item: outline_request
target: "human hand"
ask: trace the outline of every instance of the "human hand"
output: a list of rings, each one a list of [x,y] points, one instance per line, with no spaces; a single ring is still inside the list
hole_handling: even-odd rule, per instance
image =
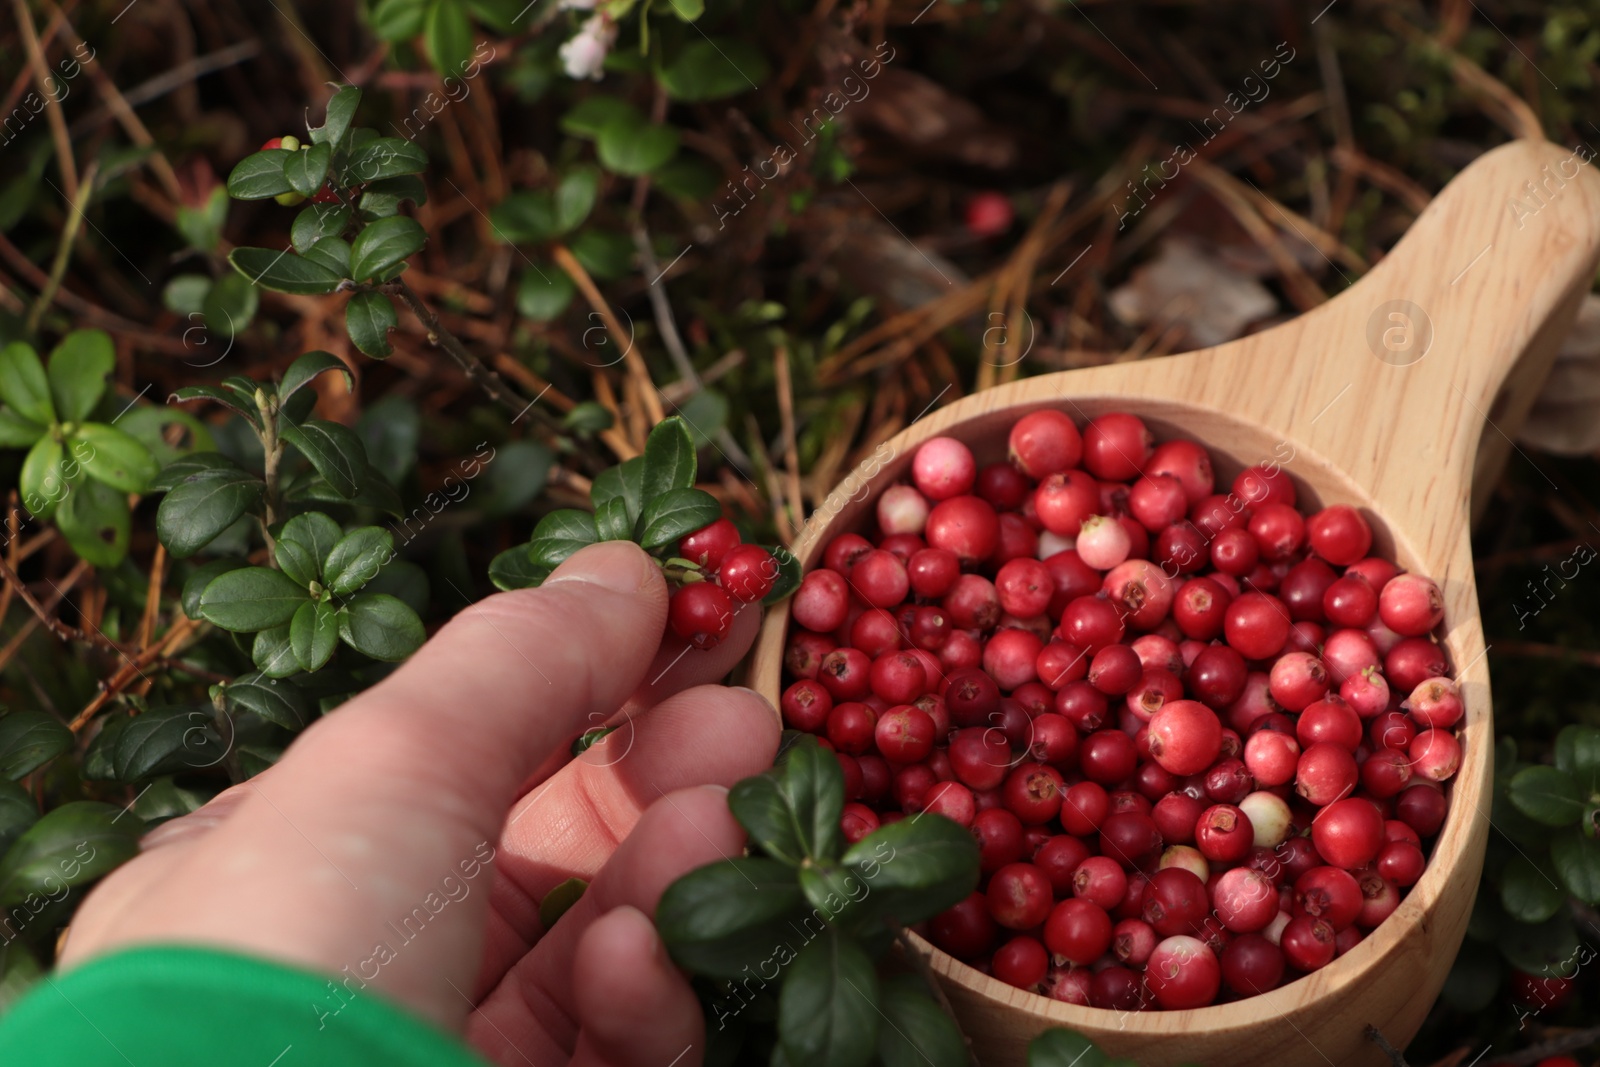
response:
[[[394,674],[307,729],[275,767],[147,835],[140,855],[113,873],[85,899],[69,931],[63,965],[137,943],[202,943],[254,954],[331,975],[325,1026],[336,1025],[341,996],[383,994],[466,1039],[496,1064],[663,1064],[684,1049],[683,1065],[698,1063],[704,1049],[700,1008],[688,983],[669,960],[648,919],[667,884],[694,867],[740,853],[744,835],[726,809],[725,787],[771,766],[780,730],[775,709],[751,691],[715,686],[753,641],[760,611],[743,609],[728,640],[712,651],[696,653],[672,638],[662,645],[668,594],[658,565],[630,542],[607,542],[580,550],[538,589],[496,594],[459,614]],[[582,899],[546,935],[537,905],[551,888],[573,876],[592,882]],[[566,760],[567,745],[580,731],[619,718],[626,724],[576,760]]]

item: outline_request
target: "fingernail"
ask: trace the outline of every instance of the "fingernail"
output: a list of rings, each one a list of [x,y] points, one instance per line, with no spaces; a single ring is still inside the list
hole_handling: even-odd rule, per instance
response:
[[[631,594],[639,591],[652,579],[656,566],[644,552],[629,541],[609,541],[586,546],[560,565],[545,582],[546,586],[564,582],[579,581],[599,586],[614,592]]]
[[[765,695],[751,688],[743,686],[736,686],[731,688],[733,688],[748,694],[756,698],[770,710],[773,716],[781,722],[781,717],[777,709]]]

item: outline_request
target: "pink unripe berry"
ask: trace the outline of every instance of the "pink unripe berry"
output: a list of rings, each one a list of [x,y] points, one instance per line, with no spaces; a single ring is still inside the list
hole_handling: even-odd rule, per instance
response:
[[[1292,822],[1292,814],[1289,805],[1282,797],[1268,791],[1257,791],[1249,794],[1239,801],[1238,806],[1248,817],[1254,832],[1253,845],[1257,847],[1275,848],[1287,838]]]
[[[1099,570],[1109,570],[1124,562],[1128,557],[1132,541],[1128,532],[1117,519],[1096,515],[1085,520],[1077,536],[1075,548],[1083,562]]]
[[[1450,679],[1439,677],[1425,680],[1414,689],[1403,706],[1419,724],[1427,728],[1440,729],[1452,727],[1461,719],[1464,709],[1457,683]]]
[[[1436,782],[1442,782],[1453,776],[1459,768],[1461,757],[1460,745],[1454,735],[1447,730],[1429,729],[1418,734],[1409,745],[1409,753],[1415,773]]]
[[[920,535],[924,529],[930,509],[929,501],[915,488],[908,485],[897,485],[889,487],[878,500],[877,511],[879,526],[885,535],[908,534]]]
[[[1369,668],[1346,678],[1339,688],[1339,696],[1364,720],[1371,720],[1388,709],[1390,691],[1386,678],[1375,668]]]
[[[913,457],[912,476],[917,488],[930,500],[942,501],[966,494],[972,489],[977,473],[976,462],[969,448],[961,442],[949,437],[937,437],[924,442]]]
[[[1432,631],[1443,620],[1444,606],[1442,593],[1437,584],[1425,576],[1407,573],[1395,576],[1382,587],[1378,608],[1383,624],[1396,633],[1410,637],[1421,636]]]

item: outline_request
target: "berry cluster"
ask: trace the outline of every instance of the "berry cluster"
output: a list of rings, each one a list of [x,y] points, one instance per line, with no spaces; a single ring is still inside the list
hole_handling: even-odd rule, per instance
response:
[[[1444,783],[1459,767],[1462,699],[1432,634],[1442,621],[1443,599],[1435,582],[1371,555],[1372,531],[1358,510],[1340,504],[1302,515],[1293,484],[1274,464],[1249,468],[1219,494],[1207,450],[1183,439],[1157,444],[1139,417],[1111,412],[1079,427],[1049,409],[1022,417],[1009,432],[1009,462],[979,467],[970,449],[951,437],[928,440],[911,459],[911,479],[878,497],[876,542],[854,532],[835,536],[794,596],[781,710],[788,727],[818,735],[837,753],[848,787],[841,828],[850,841],[914,812],[937,812],[970,829],[980,843],[983,884],[924,928],[935,945],[1001,980],[1068,1002],[1111,1009],[1192,1008],[1264,992],[1331,962],[1394,911],[1426,866],[1426,848],[1446,817]]]
[[[679,562],[686,562],[685,582],[670,595],[668,622],[674,634],[705,651],[718,645],[731,630],[736,604],[759,602],[771,592],[778,578],[778,563],[768,551],[754,544],[744,544],[735,525],[725,517],[683,537],[679,543]]]
[[[310,146],[291,134],[286,136],[271,138],[260,146],[260,151],[279,149],[290,151],[309,150]],[[339,199],[330,183],[326,183],[310,198],[312,203],[323,204],[339,203]],[[276,195],[273,199],[282,206],[294,206],[304,202],[307,198],[298,192],[290,191]]]

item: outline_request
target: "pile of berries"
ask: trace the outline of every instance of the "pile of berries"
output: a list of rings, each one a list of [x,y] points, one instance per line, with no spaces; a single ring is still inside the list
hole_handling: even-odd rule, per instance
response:
[[[759,602],[773,589],[778,577],[778,563],[768,551],[757,545],[742,543],[741,534],[730,520],[722,518],[680,539],[678,563],[690,566],[669,571],[686,582],[674,589],[669,602],[668,624],[676,636],[703,651],[716,647],[730,633],[737,604]]]
[[[1027,414],[1009,432],[1009,461],[979,468],[970,449],[950,437],[927,440],[912,458],[910,483],[888,487],[877,500],[875,541],[854,532],[835,536],[794,596],[781,710],[788,727],[819,735],[837,754],[847,785],[842,831],[853,841],[912,812],[934,811],[970,828],[981,846],[981,888],[923,928],[935,946],[999,979],[1069,1003],[1113,1009],[1187,1009],[1261,993],[1329,964],[1395,911],[1421,873],[1448,806],[1443,785],[1459,767],[1462,699],[1432,634],[1443,620],[1443,601],[1436,583],[1371,555],[1372,531],[1358,510],[1340,504],[1302,515],[1292,482],[1275,464],[1248,468],[1221,494],[1206,450],[1186,440],[1156,443],[1139,417],[1111,412],[1079,428],[1062,412]]]

